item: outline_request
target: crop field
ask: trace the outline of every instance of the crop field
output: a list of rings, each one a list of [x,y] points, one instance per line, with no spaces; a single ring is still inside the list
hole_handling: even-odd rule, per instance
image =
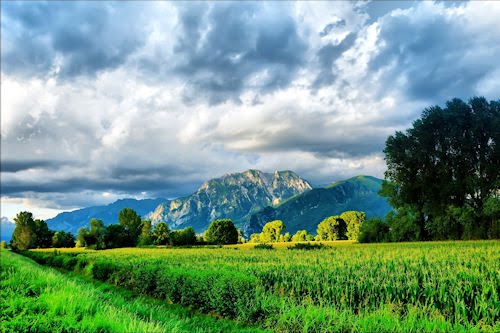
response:
[[[215,247],[143,249],[133,248],[96,251],[72,249],[62,250],[34,250],[23,253],[39,263],[61,268],[129,290],[135,294],[151,296],[166,304],[172,303],[242,323],[279,332],[306,332],[441,331],[483,331],[500,332],[500,241],[471,241],[466,242],[439,242],[376,244],[331,243],[321,248],[294,250],[285,248],[273,249],[256,249],[247,244],[222,248]]]
[[[104,283],[88,281],[85,277],[63,274],[51,268],[41,266],[26,258],[6,250],[1,250],[1,293],[0,332],[226,332],[258,332],[258,328],[249,328],[237,323],[195,313],[188,309],[148,297],[137,297],[130,292]]]

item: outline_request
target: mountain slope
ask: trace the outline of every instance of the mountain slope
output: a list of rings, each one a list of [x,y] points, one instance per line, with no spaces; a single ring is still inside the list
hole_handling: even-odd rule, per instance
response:
[[[95,218],[103,220],[104,224],[107,225],[114,223],[118,223],[118,214],[121,209],[126,208],[131,208],[135,210],[137,214],[144,217],[152,211],[160,204],[165,202],[167,200],[159,199],[145,199],[141,200],[131,199],[121,199],[111,204],[103,206],[93,206],[69,212],[64,212],[59,214],[55,217],[46,221],[50,229],[57,231],[62,230],[72,232],[76,234],[77,230],[81,227],[88,227],[90,219]]]
[[[364,211],[368,217],[384,217],[391,209],[385,198],[377,194],[381,187],[382,180],[371,176],[359,176],[343,181],[334,183],[322,188],[317,188],[299,195],[294,196],[274,207],[267,207],[260,211],[250,216],[247,223],[243,226],[243,230],[246,235],[262,231],[262,227],[265,223],[277,219],[283,220],[287,228],[287,232],[294,233],[298,230],[304,229],[311,233],[316,233],[317,225],[325,218],[332,215],[337,215],[348,210]]]
[[[7,243],[10,242],[13,232],[15,228],[15,223],[10,221],[7,217],[1,217],[0,222],[0,241],[6,241]]]
[[[278,204],[288,197],[308,191],[312,189],[309,183],[291,171],[277,171],[273,173],[267,173],[257,170],[250,170],[240,173],[227,174],[222,177],[205,182],[194,194],[159,205],[148,217],[155,221],[166,221],[173,230],[192,226],[198,234],[204,231],[212,220],[219,218],[230,218],[238,225],[242,225],[250,215],[269,205]]]

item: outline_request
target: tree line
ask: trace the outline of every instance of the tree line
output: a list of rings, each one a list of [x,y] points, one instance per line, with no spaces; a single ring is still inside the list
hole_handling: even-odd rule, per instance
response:
[[[203,235],[197,235],[191,226],[178,230],[171,230],[166,222],[159,222],[154,226],[150,220],[143,220],[133,209],[125,208],[118,213],[118,224],[111,224],[106,226],[102,220],[92,218],[89,222],[89,227],[83,227],[79,229],[76,237],[70,232],[59,231],[55,232],[49,229],[45,221],[33,218],[32,213],[26,211],[18,213],[14,221],[16,225],[10,244],[11,248],[15,250],[25,250],[35,248],[83,247],[97,250],[113,248],[158,245],[182,246],[200,244],[234,244],[243,241],[241,234],[230,219],[221,219],[213,221]]]
[[[250,242],[257,243],[290,242],[321,241],[352,240],[357,241],[362,235],[363,227],[367,215],[363,212],[357,211],[346,211],[339,215],[327,217],[317,225],[317,235],[311,235],[305,230],[299,230],[293,236],[288,233],[282,233],[287,229],[282,220],[277,220],[269,222],[264,225],[261,233],[252,234],[250,237]]]

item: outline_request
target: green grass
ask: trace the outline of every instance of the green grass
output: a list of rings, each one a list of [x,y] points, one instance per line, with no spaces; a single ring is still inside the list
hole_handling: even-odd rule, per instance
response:
[[[42,263],[68,269],[133,291],[139,294],[149,295],[165,301],[185,305],[206,313],[211,313],[283,332],[343,332],[347,331],[366,332],[380,331],[433,332],[468,331],[500,332],[500,241],[471,241],[466,242],[393,243],[389,244],[358,244],[346,242],[332,242],[320,249],[290,251],[283,247],[270,251],[256,250],[244,245],[223,248],[161,249],[119,249],[100,251],[67,250],[55,253],[51,250],[30,251],[25,254]]]
[[[1,250],[1,298],[0,331],[5,332],[199,332],[258,332],[258,328],[247,328],[238,323],[196,313],[191,310],[147,297],[139,297],[128,291],[122,290],[104,283],[86,281],[83,277],[64,274],[53,269],[41,266],[26,258],[6,250]]]

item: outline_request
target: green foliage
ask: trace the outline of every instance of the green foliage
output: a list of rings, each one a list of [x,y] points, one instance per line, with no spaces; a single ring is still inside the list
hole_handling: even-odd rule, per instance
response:
[[[314,244],[308,243],[298,243],[291,246],[287,248],[290,250],[311,250],[324,249],[325,247],[323,244],[319,243]]]
[[[127,237],[126,246],[136,246],[140,235],[142,230],[142,221],[140,217],[135,210],[128,208],[124,208],[119,212],[118,219],[119,223],[124,229],[125,234]]]
[[[127,246],[128,242],[128,236],[123,226],[118,224],[111,224],[106,227],[104,234],[104,239],[105,247],[109,249],[112,248],[118,248]]]
[[[196,244],[196,235],[194,230],[192,227],[188,227],[180,230],[175,230],[171,232],[170,237],[171,244],[175,246],[182,245],[186,246],[187,245],[192,245]]]
[[[294,242],[299,242],[312,241],[314,237],[307,232],[306,230],[299,230],[292,236],[291,241]]]
[[[0,242],[0,249],[7,249],[8,247],[8,245],[6,241],[4,240]]]
[[[496,225],[489,216],[487,205],[489,198],[497,196],[500,186],[500,101],[487,102],[484,98],[474,97],[466,103],[459,99],[448,101],[444,109],[436,106],[425,109],[420,119],[416,120],[406,132],[397,132],[387,139],[384,151],[388,169],[385,175],[387,181],[383,183],[381,194],[387,196],[392,206],[397,209],[402,207],[406,210],[410,210],[415,218],[412,222],[418,227],[418,238],[422,240],[447,238],[468,239],[494,237]]]
[[[168,225],[164,222],[158,222],[155,227],[153,234],[153,236],[154,244],[159,245],[166,245],[170,243],[170,231]]]
[[[346,235],[348,240],[357,240],[359,235],[361,225],[362,225],[365,220],[366,216],[365,212],[355,211],[347,211],[340,214],[340,218],[344,220],[347,226],[347,230]]]
[[[221,245],[228,244],[236,244],[239,238],[238,231],[234,225],[231,219],[219,219],[211,222],[208,228],[204,234],[204,240],[210,244],[217,244]]]
[[[34,220],[34,232],[36,236],[35,246],[33,247],[42,248],[48,248],[52,246],[52,238],[54,234],[54,232],[49,229],[47,224],[46,222],[42,220],[38,219]]]
[[[42,267],[30,260],[8,251],[2,251],[0,287],[2,306],[0,313],[0,332],[258,332],[262,330],[257,327],[246,327],[239,323],[200,314],[185,307],[169,304],[163,300],[156,300],[150,297],[138,296],[127,290],[116,288],[108,284],[97,282],[75,275],[68,275],[47,267]],[[77,258],[71,256],[59,256],[68,262]]]
[[[11,245],[12,249],[17,250],[24,250],[36,247],[37,241],[35,230],[36,226],[31,212],[24,211],[19,213],[18,213],[14,219],[16,226],[13,233],[11,241]]]
[[[153,241],[152,224],[150,220],[143,220],[142,223],[141,233],[139,237],[138,244],[138,246],[145,246],[152,245]]]
[[[106,228],[102,220],[96,219],[94,218],[89,221],[90,227],[89,231],[85,234],[85,238],[84,238],[86,246],[87,247],[98,250],[106,248],[105,239],[106,232]]]
[[[261,243],[263,244],[258,244],[253,247],[253,249],[262,250],[272,250],[274,249],[272,244]]]
[[[286,228],[284,224],[281,220],[275,220],[265,224],[262,231],[261,238],[264,242],[276,242],[280,241],[280,236],[281,234]]]
[[[52,238],[52,246],[56,248],[66,248],[75,247],[75,239],[74,235],[70,232],[58,231],[60,232],[55,232],[54,236]]]
[[[320,240],[324,241],[345,240],[347,239],[346,233],[347,231],[347,226],[345,221],[341,217],[337,216],[330,216],[322,221],[322,222],[318,224],[317,230],[317,234]]]
[[[87,228],[83,227],[78,229],[76,241],[76,247],[85,247],[87,246],[86,242],[86,238],[88,235],[89,231]]]
[[[388,237],[384,237],[384,241],[392,241],[396,242],[411,241],[415,241],[419,239],[419,229],[416,222],[417,217],[413,213],[411,209],[407,209],[403,206],[396,210],[389,212],[386,217],[386,223],[389,228],[389,232],[387,236]]]
[[[383,242],[389,240],[389,226],[385,222],[378,218],[373,218],[365,221],[361,227],[360,232],[358,239],[359,243],[363,243]]]

